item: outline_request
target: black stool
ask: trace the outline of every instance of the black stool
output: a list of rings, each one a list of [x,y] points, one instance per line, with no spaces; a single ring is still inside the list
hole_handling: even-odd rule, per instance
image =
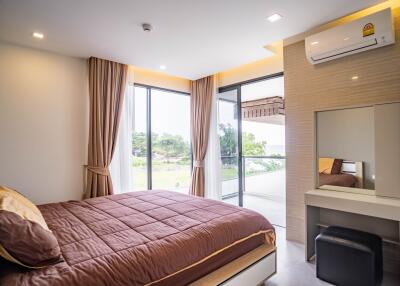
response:
[[[382,279],[383,272],[382,259],[382,240],[379,236],[372,234],[347,228],[331,226],[327,228],[324,232],[317,236],[316,241],[316,257],[317,263],[316,270],[318,278],[333,284],[340,286],[374,286],[379,285]]]

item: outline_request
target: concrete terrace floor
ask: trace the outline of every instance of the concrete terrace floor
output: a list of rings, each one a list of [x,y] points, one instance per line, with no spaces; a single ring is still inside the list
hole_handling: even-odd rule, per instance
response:
[[[286,225],[286,206],[284,201],[274,201],[262,196],[251,194],[244,194],[243,199],[243,207],[257,212],[261,214],[269,220],[273,224],[278,226],[285,227]],[[238,196],[227,199],[222,200],[228,204],[238,205]]]
[[[245,181],[245,191],[243,197],[243,207],[256,211],[263,215],[273,224],[285,227],[286,225],[286,206],[285,183],[285,170],[279,170],[279,171],[251,176],[246,176]],[[223,181],[222,184],[223,194],[231,194],[237,192],[238,180],[234,178],[234,180]],[[236,196],[222,200],[228,204],[238,205],[238,196]]]

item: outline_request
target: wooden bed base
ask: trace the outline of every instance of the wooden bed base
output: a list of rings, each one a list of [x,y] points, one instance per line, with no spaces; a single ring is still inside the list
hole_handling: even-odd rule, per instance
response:
[[[259,285],[276,273],[276,248],[272,245],[263,245],[240,257],[207,275],[190,284],[190,286],[209,286],[213,285],[234,286],[240,286],[244,285],[253,286]]]

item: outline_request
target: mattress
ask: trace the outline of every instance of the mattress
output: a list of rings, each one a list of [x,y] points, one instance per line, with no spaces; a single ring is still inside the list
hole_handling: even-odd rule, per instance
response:
[[[350,174],[343,174],[345,173],[337,174],[326,174],[320,173],[319,176],[319,184],[320,186],[325,185],[329,185],[345,187],[355,187],[357,183],[357,178],[354,176]]]
[[[63,262],[41,269],[28,270],[1,260],[0,285],[129,285],[186,285],[211,272],[261,245],[275,245],[275,234],[272,225],[258,213],[217,201],[165,191],[146,191],[122,194],[79,201],[73,201],[43,205],[39,207],[49,227],[57,237],[63,256]]]

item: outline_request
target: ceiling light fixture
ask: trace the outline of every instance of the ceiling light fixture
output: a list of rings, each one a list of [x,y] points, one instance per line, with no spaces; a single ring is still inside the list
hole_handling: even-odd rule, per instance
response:
[[[315,41],[310,44],[312,45],[316,45],[320,43],[317,41]]]
[[[39,39],[43,39],[44,37],[44,35],[43,34],[38,32],[34,32],[32,35],[33,37]]]
[[[159,69],[160,67],[160,70],[166,70],[167,67],[164,65],[160,65]]]
[[[359,78],[358,75],[354,75],[354,77],[353,75],[351,79],[353,80],[357,80]]]
[[[270,22],[272,23],[277,21],[281,19],[283,17],[279,14],[276,14],[276,13],[272,15],[267,18],[269,22]]]

